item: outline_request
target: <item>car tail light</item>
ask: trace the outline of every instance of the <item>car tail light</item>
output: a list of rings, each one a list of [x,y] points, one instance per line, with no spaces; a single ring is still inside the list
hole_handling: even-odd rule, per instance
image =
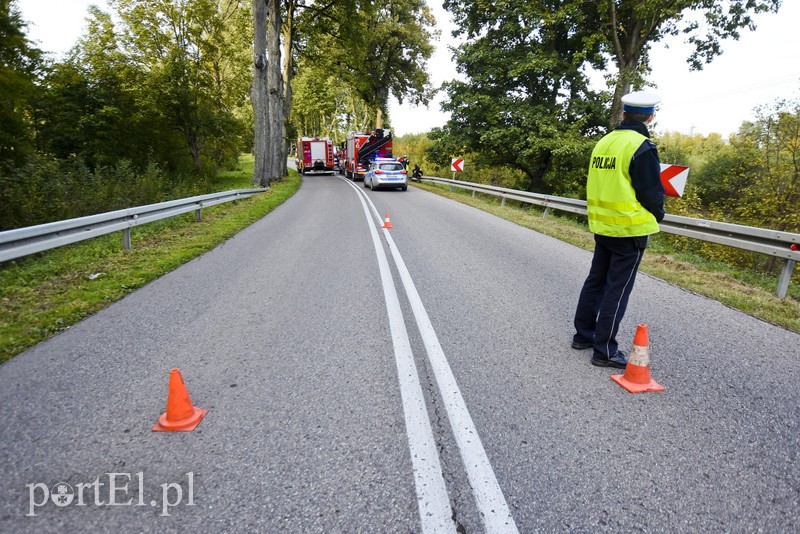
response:
[[[402,170],[401,172],[400,170],[401,174],[406,175],[407,175],[407,171],[406,170]]]
[[[376,171],[375,169],[375,174],[384,174],[384,171],[379,169],[377,169]]]

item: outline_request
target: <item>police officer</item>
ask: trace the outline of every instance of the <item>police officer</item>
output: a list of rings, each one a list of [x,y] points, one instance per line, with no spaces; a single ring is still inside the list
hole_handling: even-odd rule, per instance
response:
[[[623,120],[613,131],[602,138],[594,148],[589,167],[587,185],[587,211],[590,230],[595,234],[595,248],[590,271],[581,291],[574,320],[575,332],[571,346],[576,349],[593,348],[592,364],[597,366],[623,368],[627,365],[627,355],[618,349],[616,337],[620,323],[624,316],[637,271],[650,235],[659,231],[659,223],[664,217],[664,190],[660,180],[660,164],[656,146],[649,138],[648,124],[653,120],[655,107],[661,100],[657,95],[643,92],[634,92],[621,97],[624,107]]]

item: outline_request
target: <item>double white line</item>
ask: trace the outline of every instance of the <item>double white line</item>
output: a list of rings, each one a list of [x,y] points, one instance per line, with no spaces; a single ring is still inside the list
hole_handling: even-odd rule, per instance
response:
[[[423,532],[454,532],[455,525],[433,433],[392,274],[374,222],[370,218],[370,207],[376,223],[382,223],[380,215],[372,202],[363,191],[348,180],[341,178],[358,193],[370,230],[378,262],[390,324],[408,439],[414,474],[417,497]],[[383,229],[383,235],[387,242],[415,317],[451,427],[486,533],[518,533],[517,528],[460,391],[423,304],[401,255],[387,229]]]

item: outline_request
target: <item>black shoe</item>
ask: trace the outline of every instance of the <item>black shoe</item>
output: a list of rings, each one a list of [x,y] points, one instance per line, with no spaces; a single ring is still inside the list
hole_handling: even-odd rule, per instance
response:
[[[626,354],[620,351],[618,351],[615,355],[609,358],[605,358],[593,355],[591,362],[593,365],[603,367],[611,367],[620,369],[624,369],[628,362],[628,358]]]
[[[585,342],[573,341],[571,345],[572,348],[577,350],[581,350],[586,349],[593,347],[593,342]]]

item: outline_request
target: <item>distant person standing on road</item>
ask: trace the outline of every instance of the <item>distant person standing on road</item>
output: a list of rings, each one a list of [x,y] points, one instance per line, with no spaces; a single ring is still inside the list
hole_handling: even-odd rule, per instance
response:
[[[656,146],[651,140],[647,126],[653,121],[655,107],[661,100],[657,95],[641,92],[634,92],[621,97],[624,105],[623,119],[616,129],[602,138],[593,149],[589,167],[587,185],[587,210],[589,227],[595,238],[595,248],[590,271],[581,291],[574,320],[576,330],[571,346],[576,349],[593,348],[592,365],[607,367],[626,368],[628,356],[618,349],[616,336],[625,312],[636,274],[650,235],[659,231],[659,223],[664,217],[664,190],[660,180],[660,164]]]

